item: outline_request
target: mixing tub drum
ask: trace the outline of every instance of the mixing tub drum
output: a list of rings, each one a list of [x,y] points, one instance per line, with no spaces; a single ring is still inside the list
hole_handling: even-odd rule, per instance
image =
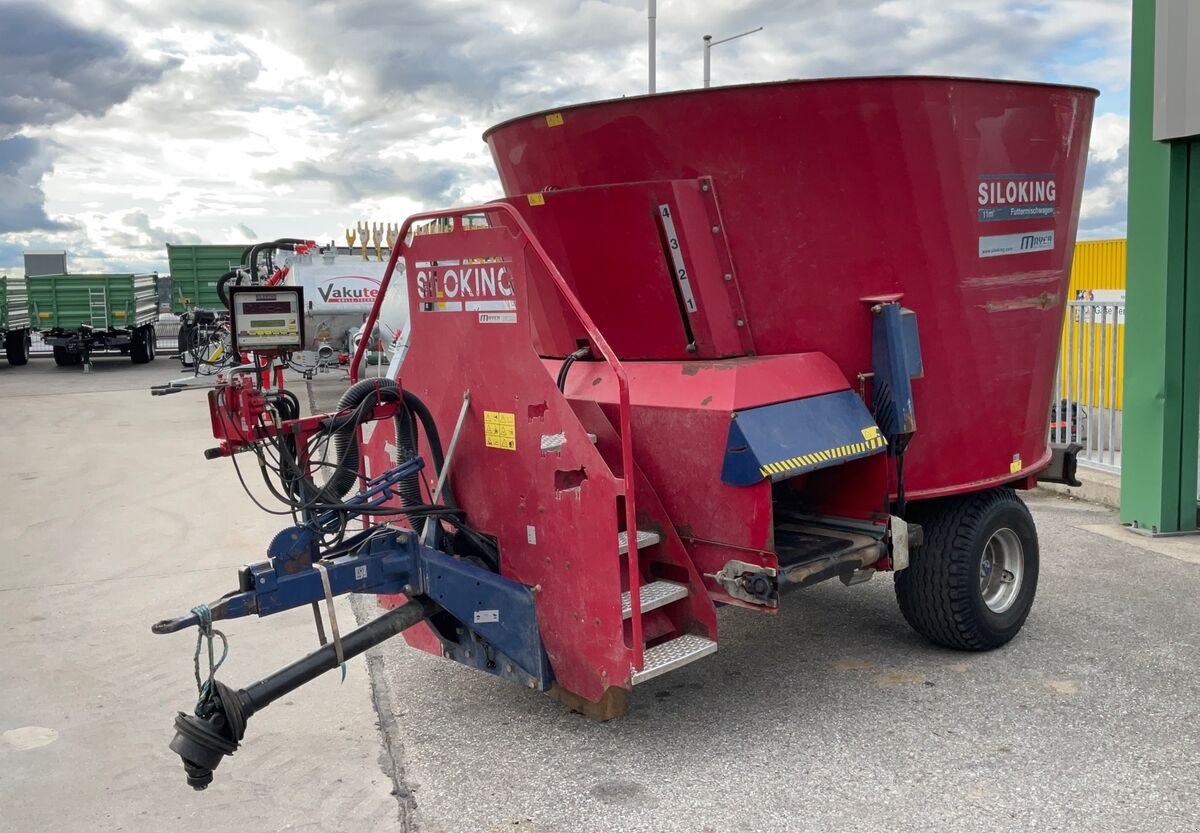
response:
[[[924,375],[912,383],[919,426],[905,463],[909,497],[929,497],[979,489],[1045,466],[1048,460],[1046,419],[1077,223],[1095,91],[1083,88],[956,78],[893,77],[817,80],[740,86],[598,102],[525,116],[494,127],[486,135],[504,187],[622,358],[697,359],[823,351],[853,380],[871,369],[870,303],[895,298],[920,318]],[[652,270],[613,228],[653,219],[659,200],[623,199],[622,184],[697,181],[711,222],[695,226],[712,241],[680,233],[677,240],[693,297],[711,276],[716,290],[679,308],[666,269]],[[571,201],[573,189],[603,190],[608,212],[574,228],[555,207]],[[581,335],[549,315],[536,322],[542,352],[565,357]],[[703,249],[716,242],[720,256],[702,264]]]

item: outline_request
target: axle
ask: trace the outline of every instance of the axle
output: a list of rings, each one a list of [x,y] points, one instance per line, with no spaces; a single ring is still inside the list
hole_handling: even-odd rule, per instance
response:
[[[197,711],[204,711],[204,717],[180,712],[174,722],[176,733],[169,747],[182,758],[188,784],[196,790],[203,790],[212,782],[213,772],[224,756],[233,754],[243,737],[248,718],[273,702],[339,665],[335,645],[328,644],[237,692],[219,681],[214,681],[214,692]],[[348,659],[358,655],[426,619],[438,609],[427,597],[420,597],[380,616],[346,635],[341,642],[343,657]]]

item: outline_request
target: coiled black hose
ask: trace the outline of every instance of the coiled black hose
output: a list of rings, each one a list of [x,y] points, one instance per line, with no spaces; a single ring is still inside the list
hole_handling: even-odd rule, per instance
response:
[[[397,438],[396,465],[401,464],[417,456],[417,434],[414,418],[419,420],[425,433],[436,470],[440,473],[445,463],[443,449],[436,423],[425,403],[411,391],[401,391],[399,385],[392,379],[364,379],[352,386],[343,394],[338,403],[338,411],[354,410],[371,396],[378,395],[381,401],[394,401],[398,393],[404,406],[393,419]],[[351,421],[333,428],[334,459],[338,461],[338,468],[323,490],[322,502],[335,502],[347,496],[357,483],[357,473],[359,469],[359,453],[356,434],[357,422]],[[415,473],[397,484],[403,506],[418,506],[424,503],[421,496],[419,474]],[[449,508],[458,508],[448,477],[441,493],[442,502]]]
[[[335,502],[345,497],[357,483],[360,460],[356,434],[357,422],[348,422],[333,429],[334,460],[339,465],[323,490],[323,502]],[[378,391],[381,401],[395,401],[400,393],[398,385],[391,379],[362,380],[349,388],[340,398],[337,405],[338,411],[353,410]],[[409,448],[415,454],[411,422],[404,412],[400,412],[393,418],[397,436],[397,464],[411,458],[404,455]],[[400,482],[399,491],[405,505],[413,505],[420,502],[419,482],[415,475]]]

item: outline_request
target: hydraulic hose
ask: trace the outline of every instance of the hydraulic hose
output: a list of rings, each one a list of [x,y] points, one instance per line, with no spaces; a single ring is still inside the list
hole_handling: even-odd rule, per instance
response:
[[[437,426],[432,414],[423,401],[410,391],[402,391],[401,396],[404,407],[394,418],[397,440],[396,465],[417,456],[417,435],[414,417],[421,422],[436,471],[440,473],[445,467],[444,452]],[[331,429],[334,440],[334,454],[339,467],[320,495],[325,502],[344,498],[357,482],[359,459],[355,421],[348,421]],[[391,379],[367,379],[360,381],[347,390],[338,403],[339,410],[355,410],[370,396],[392,394],[400,391],[399,385]],[[421,495],[419,474],[415,473],[396,484],[402,507],[416,507],[425,505]],[[448,476],[443,485],[440,498],[447,509],[457,509],[458,505]],[[409,517],[409,523],[414,530],[418,529],[418,518]],[[424,518],[424,524],[437,523],[433,518]]]
[[[436,423],[431,413],[423,401],[409,390],[403,390],[403,401],[407,409],[416,414],[426,434],[428,444],[437,472],[441,472],[445,465],[443,449]],[[448,508],[459,508],[451,486],[451,480],[447,474],[440,497]]]
[[[345,497],[357,483],[357,473],[359,469],[359,452],[356,433],[357,423],[348,423],[333,429],[334,457],[339,467],[324,488],[325,497],[339,500]],[[400,387],[391,379],[362,380],[349,388],[338,400],[338,411],[353,410],[378,391],[380,395],[394,399]],[[393,419],[397,435],[397,465],[415,455],[415,439],[412,435],[410,420],[401,412]],[[415,474],[398,485],[404,506],[420,504],[419,482]]]
[[[560,392],[565,392],[565,386],[569,373],[570,369],[575,362],[590,355],[591,350],[589,346],[584,346],[573,352],[566,357],[560,367],[556,380],[556,384]]]
[[[250,250],[248,258],[248,266],[253,280],[257,279],[258,257],[263,250],[294,250],[294,245],[307,243],[308,241],[296,238],[280,238],[273,241],[256,244]]]
[[[226,290],[226,284],[231,280],[238,276],[239,270],[235,269],[227,272],[220,277],[216,284],[216,290],[220,301],[225,308],[231,310],[228,294]]]

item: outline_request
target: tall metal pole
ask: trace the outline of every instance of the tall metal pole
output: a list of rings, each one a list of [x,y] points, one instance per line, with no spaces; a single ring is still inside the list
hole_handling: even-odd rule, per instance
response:
[[[703,86],[706,88],[710,86],[711,70],[711,48],[716,45],[737,39],[763,30],[764,27],[760,26],[754,29],[732,36],[715,41],[713,41],[711,35],[704,35],[704,61]]]
[[[703,72],[703,87],[706,88],[710,87],[712,35],[703,35],[704,45]]]
[[[648,0],[648,70],[649,74],[648,85],[648,92],[653,95],[656,91],[656,0]]]

